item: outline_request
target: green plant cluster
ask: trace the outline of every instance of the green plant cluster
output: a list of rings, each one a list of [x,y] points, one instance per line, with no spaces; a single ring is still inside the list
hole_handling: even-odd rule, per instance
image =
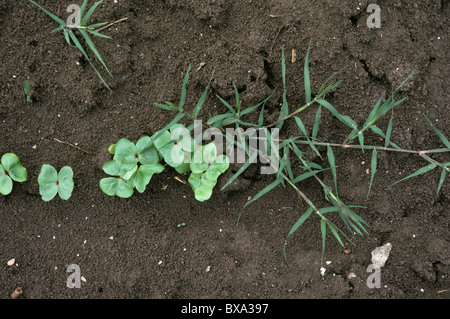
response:
[[[108,151],[114,156],[112,160],[103,165],[103,171],[112,177],[103,178],[100,182],[100,188],[106,195],[127,198],[132,196],[135,188],[139,193],[143,193],[154,174],[159,174],[168,166],[172,167],[177,173],[183,174],[191,171],[189,182],[195,194],[195,198],[201,202],[209,199],[219,176],[229,167],[228,157],[224,155],[217,155],[216,147],[214,143],[196,147],[196,142],[185,132],[189,132],[183,124],[175,124],[167,130],[157,132],[153,135],[141,137],[136,144],[125,138],[120,139],[117,143],[110,146]]]

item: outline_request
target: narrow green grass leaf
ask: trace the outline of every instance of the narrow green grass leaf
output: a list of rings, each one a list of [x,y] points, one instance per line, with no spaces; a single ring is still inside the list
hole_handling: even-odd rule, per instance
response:
[[[376,104],[369,115],[365,122],[363,126],[364,127],[370,126],[372,124],[376,121],[376,114],[381,104],[382,100],[384,96],[384,93],[377,102]]]
[[[450,148],[450,143],[448,139],[436,128],[428,118],[428,117],[424,115],[424,116],[429,123],[432,127],[433,129],[437,134],[441,140],[445,145],[448,148]]]
[[[322,158],[320,153],[315,146],[311,141],[307,135],[307,133],[304,125],[300,118],[295,116],[295,120],[298,126],[306,138],[308,143],[308,144],[315,153],[321,158]]]
[[[375,133],[380,136],[384,139],[386,139],[386,135],[383,133],[381,129],[374,125],[372,125],[368,127]],[[391,141],[389,141],[390,146],[391,146],[397,149],[401,149],[398,145]]]
[[[89,20],[91,16],[97,7],[103,0],[101,0],[97,2],[91,7],[83,18],[81,22],[81,26],[85,26]]]
[[[390,139],[391,137],[392,129],[393,117],[391,116],[388,126],[386,134],[385,143],[385,148],[388,148],[391,143]]]
[[[445,167],[442,170],[438,186],[437,191],[438,194],[440,190],[445,179],[447,171]]]
[[[287,99],[286,86],[286,66],[285,59],[284,46],[282,49],[282,72],[283,92],[283,100],[282,105],[279,116],[278,121],[280,121],[275,127],[281,130],[282,127],[284,123],[283,119],[288,116],[289,110]]]
[[[180,110],[184,110],[183,109],[185,103],[186,95],[186,86],[188,82],[189,78],[189,74],[191,67],[191,65],[189,65],[188,69],[184,78],[183,85],[182,83],[182,88],[180,100],[179,107]]]
[[[314,139],[316,139],[319,131],[321,116],[321,111],[322,105],[319,105],[319,106],[316,112],[315,121],[313,126],[312,137]]]
[[[64,27],[65,26],[61,25],[60,26],[51,31],[50,34],[57,32],[63,29]]]
[[[367,196],[368,199],[370,192],[372,185],[373,179],[376,171],[377,165],[377,150],[378,149],[374,148],[372,153],[371,166],[371,176],[370,181],[369,188]]]
[[[310,42],[308,49],[305,60],[304,71],[304,77],[305,95],[306,103],[307,103],[311,102],[311,88],[310,83],[309,64],[309,56],[311,45],[311,43]]]
[[[222,190],[226,188],[228,186],[241,174],[248,168],[251,163],[254,163],[255,160],[258,155],[258,153],[257,152],[253,152],[252,154],[247,160],[241,167],[230,179],[221,189]]]
[[[35,1],[29,0],[31,3],[37,6],[42,10],[55,21],[59,24],[62,25],[66,25],[66,22],[61,19],[38,4]]]
[[[74,34],[72,30],[68,30],[67,32],[77,48],[78,48],[89,62],[92,67],[95,71],[105,86],[111,91],[111,90],[95,67],[91,61],[83,48]]]
[[[338,194],[337,181],[337,176],[335,163],[335,159],[333,151],[331,146],[329,145],[327,145],[327,155],[328,159],[332,172],[334,183],[335,187],[336,195]]]
[[[357,125],[355,121],[353,120],[348,116],[340,114],[329,102],[323,99],[318,99],[317,102],[322,105],[326,108],[337,118],[342,122],[351,128],[356,130],[357,129]]]
[[[200,98],[193,111],[193,115],[196,120],[197,118],[197,117],[206,100],[209,88],[215,72],[213,70],[213,72],[208,83],[208,84]]]
[[[359,142],[362,150],[364,153],[364,136],[362,131],[359,131],[357,135],[358,137]]]
[[[303,214],[302,215],[293,226],[289,232],[287,236],[288,237],[292,235],[308,218],[314,210],[312,207],[309,207],[305,213]]]
[[[282,182],[282,179],[279,178],[267,186],[263,189],[256,195],[250,200],[245,204],[240,213],[238,218],[237,223],[239,223],[239,221],[244,210],[248,205],[260,198],[272,190]]]
[[[327,219],[323,218],[321,220],[321,225],[322,243],[322,249],[321,262],[321,266],[323,263],[323,258],[325,249],[326,233],[326,220]]]
[[[346,247],[345,246],[342,241],[337,231],[336,230],[336,225],[335,227],[332,223],[328,223],[328,226],[332,232],[335,237],[338,241],[342,247]]]
[[[222,103],[228,108],[233,115],[234,116],[236,116],[236,111],[229,103],[219,96],[217,94],[217,96]]]
[[[86,27],[89,31],[90,30],[101,27],[109,23],[107,22],[100,22],[102,23],[98,23],[90,25]]]
[[[79,29],[80,34],[81,33],[89,47],[96,56],[97,58],[102,64],[110,76],[113,77],[111,73],[107,67],[105,63],[101,57],[99,53],[94,44],[85,30],[81,29]]]
[[[390,189],[393,185],[394,185],[400,182],[405,180],[419,175],[427,172],[437,167],[438,166],[434,163],[433,163],[419,169],[415,172],[400,180],[396,182],[389,186]]]
[[[86,29],[87,31],[96,36],[104,38],[111,39],[111,37],[100,33],[90,29]]]
[[[78,17],[77,17],[76,21],[79,21],[81,26],[83,26],[83,24],[81,23],[83,15],[84,15],[84,12],[88,2],[88,0],[84,0],[83,4],[82,4],[78,13]]]
[[[240,107],[241,103],[239,97],[239,93],[236,85],[234,81],[233,80],[233,85],[235,96],[235,101],[237,112],[240,116]]]
[[[325,86],[330,80],[344,69],[343,67],[342,69],[341,69],[330,76],[322,85],[318,92],[317,97],[321,97],[321,96],[326,94],[337,86],[341,81],[341,80],[332,85],[328,86],[324,91]]]
[[[295,184],[299,182],[309,178],[322,171],[324,170],[314,170],[302,174],[291,180]]]

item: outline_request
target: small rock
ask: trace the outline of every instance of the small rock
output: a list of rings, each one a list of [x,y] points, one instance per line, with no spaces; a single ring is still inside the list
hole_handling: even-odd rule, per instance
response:
[[[385,263],[389,256],[392,246],[389,242],[384,245],[376,248],[371,252],[372,256],[372,263],[381,267],[379,268],[384,267]]]
[[[207,266],[206,268],[206,272],[209,272],[211,267],[212,266]]]
[[[15,262],[15,259],[13,258],[9,260],[8,259],[7,265],[9,266],[13,266]]]
[[[11,295],[11,299],[15,299],[20,296],[23,292],[22,288],[20,287],[17,288],[13,291]]]
[[[357,275],[353,272],[350,272],[347,277],[349,279],[357,277],[355,276]]]

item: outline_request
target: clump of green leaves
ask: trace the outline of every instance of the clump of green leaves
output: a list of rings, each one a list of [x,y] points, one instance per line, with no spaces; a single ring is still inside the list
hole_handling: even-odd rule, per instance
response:
[[[60,198],[64,200],[68,200],[71,196],[74,188],[73,175],[73,171],[71,167],[67,166],[63,167],[59,172],[51,165],[47,164],[43,164],[41,168],[38,178],[39,188],[40,195],[42,196],[42,200],[46,201],[50,201],[58,194]]]
[[[214,188],[217,183],[218,177],[229,168],[229,158],[225,155],[221,154],[217,154],[217,149],[215,143],[210,143],[203,146],[196,151],[193,156],[194,161],[190,163],[191,174],[188,180],[195,194],[195,198],[199,201],[203,202],[211,197]]]
[[[66,41],[70,46],[78,49],[88,61],[106,87],[110,90],[110,89],[101,75],[89,58],[85,50],[76,36],[75,31],[76,30],[81,34],[88,46],[112,78],[112,75],[105,64],[93,42],[89,36],[89,33],[96,36],[104,38],[111,38],[94,30],[97,28],[106,25],[108,22],[96,23],[91,25],[87,25],[96,8],[101,4],[103,0],[96,2],[87,12],[83,17],[86,8],[88,0],[84,0],[84,1],[75,19],[76,23],[73,25],[69,25],[63,20],[47,10],[32,0],[28,0],[41,9],[50,17],[60,25],[49,33],[53,33],[62,30]]]
[[[27,180],[27,169],[21,165],[19,158],[13,153],[6,153],[1,157],[0,164],[0,192],[2,195],[6,195],[10,194],[13,188],[13,181],[19,182],[23,182]]]
[[[160,157],[150,137],[144,136],[138,140],[136,144],[125,138],[120,139],[117,143],[110,146],[109,151],[114,156],[113,160],[108,162],[103,165],[103,171],[112,177],[103,178],[100,182],[100,187],[103,192],[110,196],[117,196],[123,198],[128,198],[132,196],[134,192],[134,187],[140,194],[144,192],[153,175],[160,173],[164,170],[164,166],[160,163]]]
[[[32,102],[31,96],[30,85],[28,80],[26,80],[24,87],[24,94],[25,92],[27,102]]]

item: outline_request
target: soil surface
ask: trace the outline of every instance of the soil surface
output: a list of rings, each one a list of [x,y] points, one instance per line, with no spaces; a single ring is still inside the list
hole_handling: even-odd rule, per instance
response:
[[[112,74],[112,79],[91,55],[93,61],[112,90],[108,90],[78,50],[67,45],[62,33],[48,33],[58,26],[44,12],[27,1],[0,1],[0,154],[14,152],[28,170],[28,181],[14,184],[12,194],[0,197],[0,298],[9,298],[16,287],[22,287],[21,299],[56,298],[272,298],[276,299],[305,298],[411,298],[448,299],[450,282],[449,223],[450,183],[446,181],[437,195],[440,170],[434,170],[386,189],[389,185],[429,163],[413,153],[379,152],[378,169],[368,198],[371,151],[335,148],[339,196],[348,204],[367,206],[355,211],[370,225],[369,234],[354,237],[353,245],[346,240],[344,249],[328,231],[324,256],[325,276],[320,275],[322,247],[319,216],[313,215],[288,239],[286,264],[282,247],[292,226],[308,207],[289,186],[279,186],[246,208],[237,226],[238,215],[248,199],[273,181],[274,175],[261,175],[256,163],[229,188],[215,188],[212,198],[204,203],[196,201],[190,186],[175,179],[188,180],[170,168],[153,177],[146,191],[126,199],[106,196],[99,188],[99,180],[106,176],[101,166],[111,158],[106,149],[123,137],[135,141],[162,128],[172,120],[175,114],[155,107],[154,103],[178,102],[185,73],[192,64],[185,110],[191,112],[215,70],[201,119],[227,112],[217,95],[233,104],[233,81],[237,84],[244,106],[254,105],[276,90],[266,106],[264,116],[266,125],[277,119],[282,101],[281,51],[284,46],[286,58],[286,90],[290,107],[304,105],[303,72],[304,58],[310,43],[310,70],[313,94],[332,73],[345,68],[336,78],[343,81],[326,99],[361,126],[380,96],[391,92],[413,71],[414,75],[395,96],[409,98],[395,109],[392,140],[404,149],[419,150],[445,147],[423,116],[427,116],[446,136],[450,137],[449,97],[450,9],[449,0],[405,1],[375,1],[381,8],[381,28],[367,27],[369,1],[277,1],[269,0],[103,1],[90,20],[94,23],[126,19],[101,31],[112,39],[92,38]],[[70,200],[42,201],[36,179],[43,163],[57,167],[72,166],[76,187]],[[381,288],[367,287],[372,249],[390,242],[393,250],[381,272]],[[324,109],[318,137],[323,141],[341,143],[350,130]],[[328,207],[320,185],[312,178],[297,184],[318,207]],[[68,265],[79,265],[82,277],[81,288],[67,288]],[[65,8],[74,1],[51,0],[38,2],[55,14],[59,4],[61,17],[68,18]],[[287,121],[281,132],[282,138],[301,134],[295,122]],[[318,104],[300,114],[310,132]],[[27,78],[31,84],[32,102],[27,104],[23,90]],[[325,148],[319,148],[323,158],[310,158],[328,168]],[[384,145],[375,135],[366,133],[367,144]],[[219,181],[222,186],[238,167],[233,166]],[[327,184],[334,184],[330,171],[320,175]],[[386,132],[389,115],[376,124]],[[449,162],[448,153],[432,157],[441,162]],[[345,230],[338,215],[331,218]],[[256,112],[248,121],[258,120]],[[13,266],[6,264],[14,257]],[[291,58],[295,49],[297,60]]]

